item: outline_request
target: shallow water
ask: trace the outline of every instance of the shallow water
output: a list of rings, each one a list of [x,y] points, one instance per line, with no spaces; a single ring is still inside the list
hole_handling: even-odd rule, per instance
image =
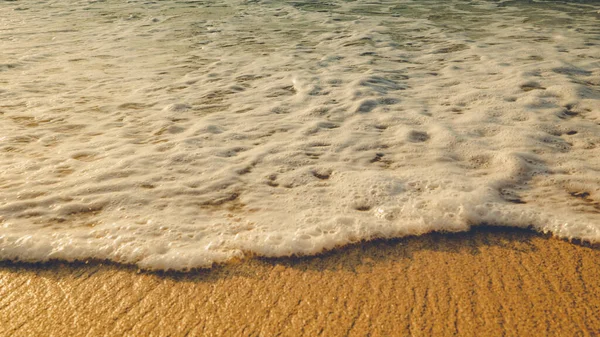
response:
[[[270,256],[309,254],[364,239],[399,237],[435,231],[463,231],[480,224],[527,227],[564,237],[600,242],[600,4],[596,1],[327,1],[103,1],[28,1],[2,2],[0,11],[0,258],[31,261],[53,259],[107,259],[153,269],[181,269],[204,267],[249,253]]]

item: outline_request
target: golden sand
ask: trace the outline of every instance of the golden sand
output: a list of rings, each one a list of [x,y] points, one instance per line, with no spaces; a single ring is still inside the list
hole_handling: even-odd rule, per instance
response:
[[[433,234],[390,241],[378,241],[354,245],[315,257],[248,260],[190,273],[141,273],[134,267],[98,263],[0,264],[0,336],[55,335],[156,335],[295,336],[299,335],[350,336],[434,335],[489,336],[511,335],[530,336],[592,336],[600,334],[600,249],[571,243],[527,231],[487,228],[459,234]]]

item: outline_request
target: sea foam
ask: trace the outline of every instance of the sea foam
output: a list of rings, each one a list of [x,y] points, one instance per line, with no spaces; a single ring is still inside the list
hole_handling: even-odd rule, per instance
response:
[[[154,2],[109,0],[103,1],[49,1],[26,4],[11,1],[0,8],[0,152],[0,259],[26,261],[106,259],[150,269],[186,269],[205,266],[250,254],[277,256],[312,254],[356,241],[424,234],[433,231],[463,231],[478,225],[529,227],[564,238],[600,242],[600,47],[597,5],[545,2],[373,1],[254,1]]]

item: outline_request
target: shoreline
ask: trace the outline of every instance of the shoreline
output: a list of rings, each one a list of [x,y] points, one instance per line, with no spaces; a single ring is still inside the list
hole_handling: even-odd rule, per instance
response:
[[[0,262],[0,335],[78,334],[103,335],[168,335],[297,335],[393,335],[497,335],[600,334],[600,250],[597,245],[575,244],[527,230],[510,228],[480,227],[464,233],[436,233],[391,240],[378,240],[342,247],[316,256],[277,258],[256,257],[189,272],[173,272],[140,271],[137,267],[105,262],[64,262],[36,263]]]

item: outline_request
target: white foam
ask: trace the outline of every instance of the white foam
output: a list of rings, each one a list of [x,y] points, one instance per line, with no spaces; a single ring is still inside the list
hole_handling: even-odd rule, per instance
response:
[[[423,234],[432,231],[463,231],[478,225],[530,227],[564,237],[600,242],[600,86],[600,44],[593,5],[563,4],[559,12],[550,5],[486,2],[470,5],[442,2],[342,2],[219,1],[219,5],[105,0],[101,3],[52,1],[28,4],[28,10],[18,10],[18,3],[7,3],[0,8],[0,48],[4,51],[0,57],[0,258],[24,261],[107,259],[151,269],[185,269],[207,266],[249,253],[271,256],[311,254],[361,240]]]

